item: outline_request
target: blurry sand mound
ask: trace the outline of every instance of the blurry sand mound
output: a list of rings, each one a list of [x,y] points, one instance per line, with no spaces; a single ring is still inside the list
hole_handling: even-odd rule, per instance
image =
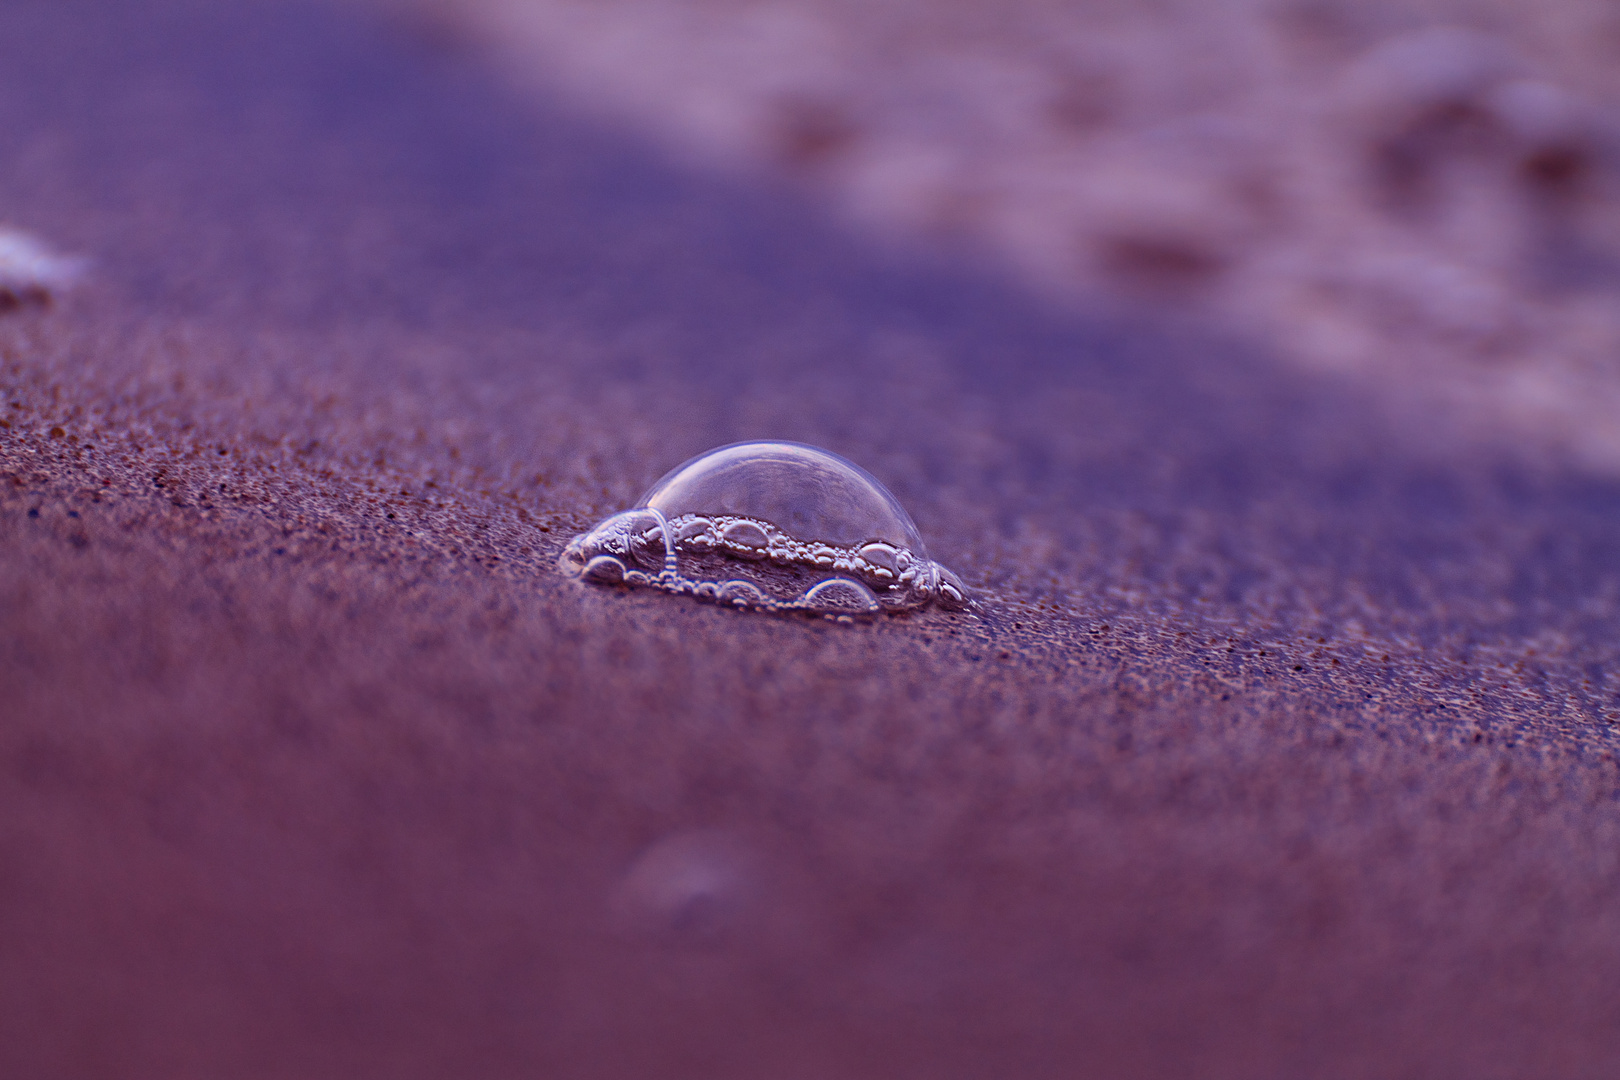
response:
[[[1374,4],[1263,0],[1204,3],[856,3],[840,0],[389,0],[494,45],[521,79],[653,131],[700,160],[791,175],[817,186],[862,225],[898,235],[954,235],[997,252],[1038,288],[1059,298],[1111,297],[1199,312],[1270,341],[1292,361],[1368,379],[1416,418],[1437,407],[1483,436],[1572,454],[1591,468],[1620,469],[1620,78],[1620,10],[1603,0]]]

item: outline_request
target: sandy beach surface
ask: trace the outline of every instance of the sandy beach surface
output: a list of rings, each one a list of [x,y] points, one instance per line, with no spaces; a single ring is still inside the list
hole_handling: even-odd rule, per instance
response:
[[[1610,1077],[1620,1056],[1620,483],[1555,457],[1455,438],[1443,422],[1396,424],[1364,383],[1291,363],[1186,314],[1056,308],[975,262],[868,240],[794,193],[679,166],[639,137],[511,93],[476,57],[361,10],[309,0],[8,0],[0,15],[0,220],[90,267],[75,284],[12,297],[0,326],[0,1074],[22,1077]],[[564,579],[554,561],[567,540],[694,452],[759,436],[802,440],[843,453],[886,481],[980,606],[849,626],[741,613]]]

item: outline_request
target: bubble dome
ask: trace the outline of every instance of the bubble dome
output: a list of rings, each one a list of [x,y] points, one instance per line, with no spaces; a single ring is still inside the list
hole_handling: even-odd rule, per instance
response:
[[[646,587],[744,609],[815,614],[835,618],[912,611],[933,603],[960,609],[970,602],[965,588],[953,573],[928,558],[921,536],[906,511],[878,480],[843,457],[812,446],[778,440],[725,445],[687,461],[656,482],[635,508],[611,516],[571,542],[560,559],[563,570],[588,582]]]

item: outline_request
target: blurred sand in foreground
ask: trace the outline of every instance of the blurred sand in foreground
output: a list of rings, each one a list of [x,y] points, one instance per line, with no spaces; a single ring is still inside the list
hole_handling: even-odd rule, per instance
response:
[[[1353,3],[1305,0],[1063,4],[1047,0],[865,4],[832,0],[389,0],[426,25],[493,48],[520,80],[662,136],[676,149],[707,163],[790,176],[817,187],[860,226],[903,237],[945,237],[991,253],[1056,299],[1142,303],[1214,320],[1266,341],[1290,361],[1367,380],[1415,428],[1444,427],[1559,454],[1606,473],[1620,469],[1620,33],[1620,9],[1602,0]]]

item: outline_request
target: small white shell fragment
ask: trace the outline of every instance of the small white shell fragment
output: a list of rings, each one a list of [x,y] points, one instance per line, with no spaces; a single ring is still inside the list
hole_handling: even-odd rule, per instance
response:
[[[86,259],[59,254],[33,235],[18,229],[0,225],[0,307],[49,302],[52,296],[66,290],[82,277],[88,266]]]

